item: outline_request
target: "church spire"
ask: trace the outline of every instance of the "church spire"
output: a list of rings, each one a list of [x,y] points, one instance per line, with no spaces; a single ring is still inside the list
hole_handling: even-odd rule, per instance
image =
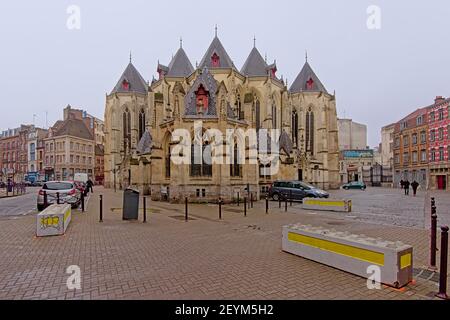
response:
[[[216,36],[211,43],[205,54],[202,59],[199,65],[200,69],[203,69],[205,66],[209,68],[229,68],[236,69],[233,62],[217,36],[217,25],[216,28]]]
[[[290,92],[293,93],[304,92],[308,91],[313,92],[321,92],[328,93],[326,89],[320,80],[312,69],[307,60],[302,69],[290,88]]]
[[[217,39],[218,33],[218,27],[216,23],[215,28],[215,36]]]

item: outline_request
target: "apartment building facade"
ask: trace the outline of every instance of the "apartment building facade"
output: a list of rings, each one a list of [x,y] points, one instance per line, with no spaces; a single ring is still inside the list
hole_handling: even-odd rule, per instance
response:
[[[445,99],[440,96],[435,99],[435,103],[428,111],[428,121],[429,131],[428,135],[430,140],[429,153],[430,188],[433,190],[450,190],[450,99]]]
[[[400,180],[407,180],[411,182],[415,180],[420,184],[421,188],[428,189],[429,185],[428,150],[429,146],[428,131],[428,112],[430,107],[426,107],[417,110],[395,124],[394,135],[394,187],[400,187]]]
[[[95,161],[95,144],[94,137],[91,130],[87,126],[84,120],[73,118],[69,118],[61,122],[57,123],[54,127],[49,130],[49,137],[44,140],[45,144],[45,176],[46,180],[73,180],[75,173],[87,173],[91,178],[93,177]]]

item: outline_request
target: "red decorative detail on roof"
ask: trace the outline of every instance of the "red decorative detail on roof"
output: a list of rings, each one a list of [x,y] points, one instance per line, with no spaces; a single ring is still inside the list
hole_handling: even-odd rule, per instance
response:
[[[211,63],[212,67],[220,67],[220,58],[215,52],[211,58]]]
[[[312,78],[311,78],[307,81],[306,86],[307,90],[313,90],[314,82]]]
[[[209,101],[208,94],[208,90],[207,92],[203,86],[204,85],[200,85],[199,89],[195,92],[196,96],[197,113],[206,113],[208,106]]]
[[[129,90],[129,82],[127,80],[123,80],[122,84],[122,88],[125,90]]]
[[[272,78],[276,78],[276,74],[277,70],[276,68],[272,68],[271,71]]]

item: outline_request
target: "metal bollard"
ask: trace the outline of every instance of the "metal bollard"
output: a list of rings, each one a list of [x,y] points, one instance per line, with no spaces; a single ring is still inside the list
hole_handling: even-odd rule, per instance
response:
[[[250,193],[250,208],[253,208],[253,193]]]
[[[60,202],[60,196],[59,192],[56,193],[57,197],[57,203],[59,206]]]
[[[285,200],[285,212],[289,211],[288,210],[288,199],[286,195]]]
[[[240,205],[240,194],[238,191],[237,196],[237,204],[239,208]]]
[[[47,193],[48,192],[44,191],[44,209],[48,207],[48,200]]]
[[[431,197],[431,207],[435,207],[435,198],[433,197]]]
[[[219,220],[222,220],[222,200],[219,198],[218,202],[219,206]]]
[[[244,215],[246,218],[247,214],[247,199],[248,198],[244,197]]]
[[[292,195],[292,190],[290,190],[290,204],[291,208],[293,204]]]
[[[144,195],[143,200],[143,223],[146,223],[147,221],[147,213],[146,202],[146,198]]]
[[[281,209],[281,200],[282,202],[281,198],[281,194],[279,194],[279,209]]]
[[[103,196],[101,195],[99,196],[100,200],[100,217],[99,222],[102,223],[103,221]]]
[[[185,222],[188,222],[188,199],[189,198],[185,197]]]
[[[267,195],[265,199],[266,207],[266,214],[268,214],[269,208],[269,202],[268,197]]]
[[[81,192],[81,206],[82,212],[85,212],[85,201],[84,192]]]
[[[440,274],[439,289],[439,293],[435,296],[442,299],[450,300],[447,294],[447,274],[448,252],[448,235],[449,227],[445,226],[441,228],[441,247],[440,254],[441,252],[440,267]]]
[[[436,213],[433,213],[431,217],[431,231],[430,252],[430,268],[435,270],[437,269],[436,264],[437,241],[437,217]]]

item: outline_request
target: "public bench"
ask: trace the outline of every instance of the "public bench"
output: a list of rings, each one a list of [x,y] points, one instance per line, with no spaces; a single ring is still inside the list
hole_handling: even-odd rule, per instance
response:
[[[403,287],[412,281],[413,265],[413,249],[411,246],[398,242],[387,241],[379,239],[370,238],[363,235],[356,235],[345,232],[339,232],[317,227],[298,225],[283,226],[282,247],[283,251],[333,267],[368,279],[373,274],[368,270],[373,270],[372,266],[376,266],[380,268],[380,277],[379,282],[397,288]]]
[[[302,206],[303,209],[312,210],[330,211],[343,212],[351,212],[352,208],[352,201],[350,200],[327,199],[323,198],[304,198]]]
[[[65,232],[71,220],[71,204],[53,204],[37,215],[36,226],[36,235],[39,237],[61,235],[65,234]]]

